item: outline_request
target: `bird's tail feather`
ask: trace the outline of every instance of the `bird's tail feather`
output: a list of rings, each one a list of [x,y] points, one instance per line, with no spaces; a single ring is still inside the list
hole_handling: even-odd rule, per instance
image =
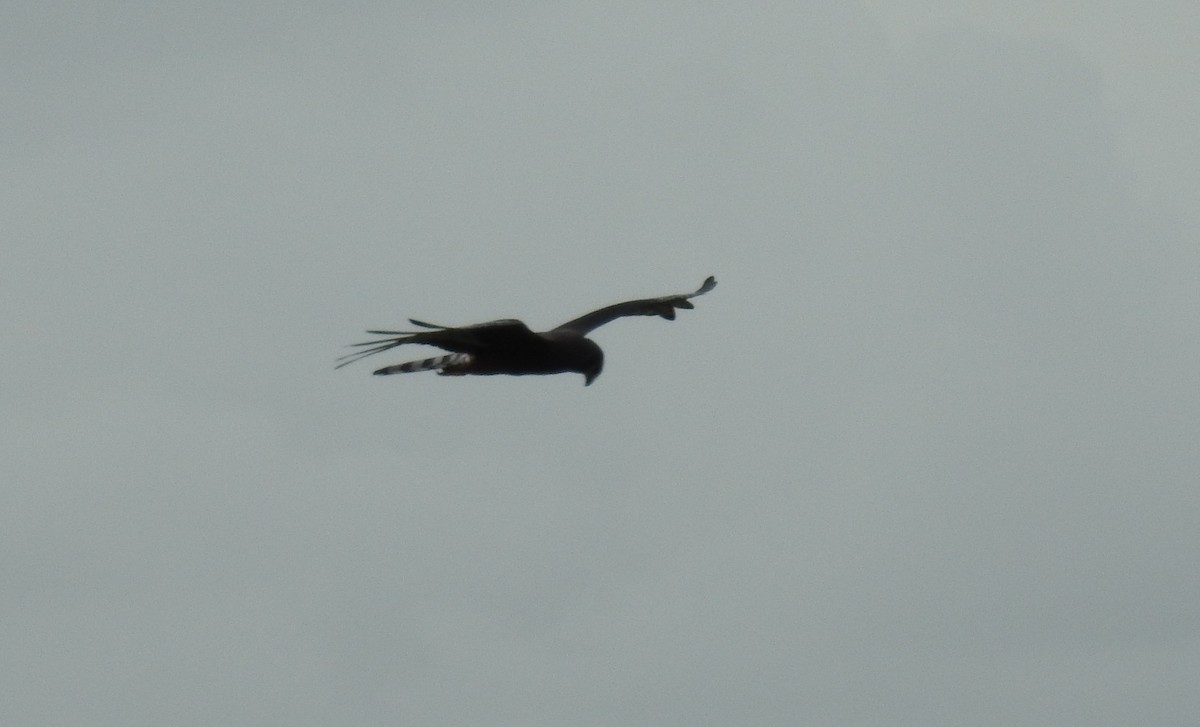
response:
[[[387,366],[374,371],[374,375],[386,375],[431,370],[443,370],[449,367],[464,364],[470,361],[470,355],[463,353],[453,353],[451,354]]]

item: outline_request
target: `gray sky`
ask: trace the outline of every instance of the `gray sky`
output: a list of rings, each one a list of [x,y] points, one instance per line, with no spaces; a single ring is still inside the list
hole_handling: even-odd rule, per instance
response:
[[[7,3],[0,14],[3,233],[0,418],[0,723],[17,727],[168,725],[1194,725],[1200,714],[1200,430],[1197,331],[1200,19],[1190,2],[918,2],[202,4]],[[711,273],[721,285],[674,322],[631,318],[596,331],[607,369],[590,389],[576,376],[508,378],[371,377],[372,366],[428,355],[419,348],[333,372],[333,359],[367,327],[398,327],[409,316],[457,324],[514,316],[543,329],[611,301],[691,290]]]

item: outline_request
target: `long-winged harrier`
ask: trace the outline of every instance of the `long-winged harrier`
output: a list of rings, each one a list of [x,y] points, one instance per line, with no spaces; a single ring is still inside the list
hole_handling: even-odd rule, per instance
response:
[[[414,332],[372,330],[367,333],[389,337],[351,345],[368,348],[339,358],[339,368],[367,356],[409,343],[432,345],[452,353],[447,355],[387,366],[374,371],[378,376],[436,369],[440,375],[516,375],[576,372],[585,375],[585,385],[589,385],[602,372],[603,353],[600,347],[586,336],[590,331],[620,317],[643,315],[674,319],[676,309],[690,309],[694,307],[689,299],[706,293],[716,286],[715,278],[710,275],[695,292],[622,302],[593,311],[545,332],[535,333],[519,320],[505,319],[461,327],[446,327],[411,319],[412,325],[431,330]]]

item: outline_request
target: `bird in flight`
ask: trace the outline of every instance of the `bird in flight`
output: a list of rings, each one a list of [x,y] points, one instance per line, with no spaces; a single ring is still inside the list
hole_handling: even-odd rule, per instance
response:
[[[677,309],[693,309],[690,299],[708,292],[716,286],[716,279],[710,275],[697,290],[691,293],[628,301],[607,306],[578,317],[546,332],[535,333],[519,320],[505,319],[459,327],[448,327],[410,319],[411,325],[428,330],[410,332],[373,330],[366,332],[387,337],[351,345],[363,349],[339,358],[336,369],[363,358],[408,343],[429,345],[451,352],[446,355],[386,366],[373,372],[380,375],[436,370],[441,375],[540,375],[572,372],[584,375],[586,385],[590,385],[601,372],[604,358],[601,347],[585,336],[594,329],[618,318],[628,316],[657,316],[673,321]]]

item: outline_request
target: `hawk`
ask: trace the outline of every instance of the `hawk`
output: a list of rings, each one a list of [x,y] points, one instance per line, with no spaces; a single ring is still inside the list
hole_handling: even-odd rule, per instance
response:
[[[590,385],[601,372],[603,365],[603,351],[585,334],[615,319],[627,316],[657,316],[670,320],[675,319],[676,309],[693,309],[690,299],[708,292],[716,286],[715,277],[709,276],[697,290],[691,293],[628,301],[607,306],[578,317],[546,332],[535,333],[519,320],[505,319],[459,327],[450,327],[409,319],[411,325],[428,330],[411,332],[372,330],[367,333],[388,337],[351,345],[368,348],[338,358],[337,369],[363,358],[408,343],[429,345],[451,352],[446,355],[386,366],[373,372],[379,375],[435,370],[441,375],[539,375],[574,372],[585,376],[585,385]]]

